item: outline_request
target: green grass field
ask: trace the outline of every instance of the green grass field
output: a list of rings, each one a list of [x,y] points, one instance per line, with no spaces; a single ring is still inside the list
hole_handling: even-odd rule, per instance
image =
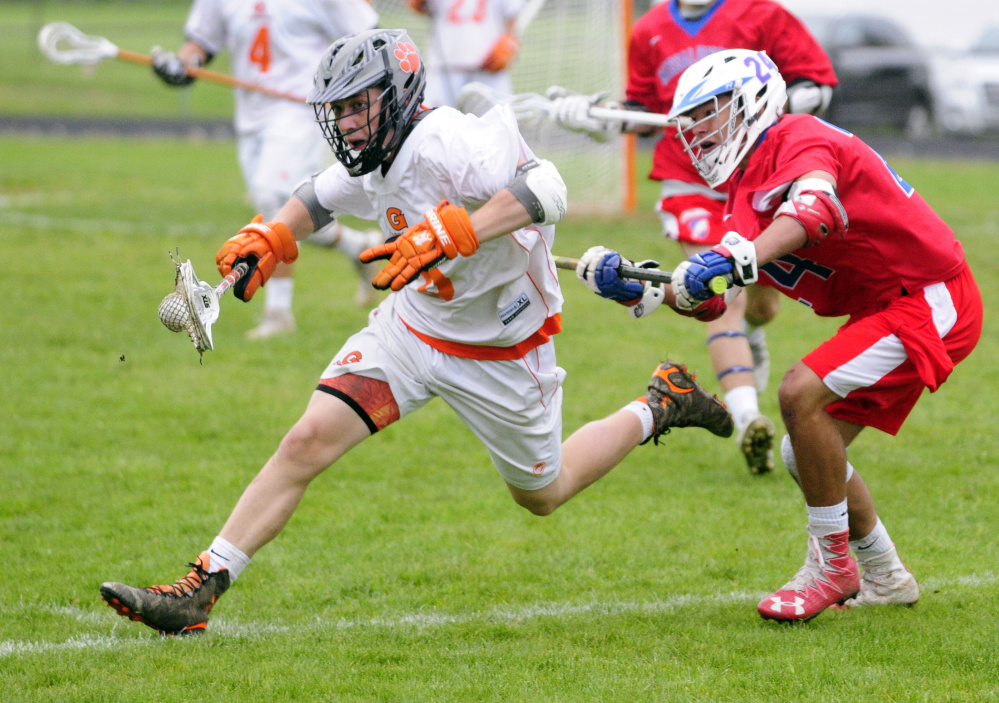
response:
[[[999,695],[994,623],[999,577],[994,566],[999,522],[995,390],[989,352],[998,339],[992,304],[999,292],[993,254],[999,211],[991,193],[999,168],[972,163],[893,163],[959,231],[988,302],[985,334],[978,349],[937,394],[924,398],[897,439],[870,431],[856,441],[850,459],[865,476],[906,561],[921,580],[924,598],[916,609],[824,614],[805,627],[781,627],[758,619],[754,602],[797,570],[804,553],[804,510],[795,486],[782,468],[768,477],[749,476],[733,444],[696,430],[674,432],[661,446],[640,447],[616,470],[547,519],[516,508],[480,446],[440,401],[386,430],[316,480],[284,534],[262,551],[216,609],[206,637],[168,640],[117,616],[99,600],[98,585],[109,578],[137,584],[172,582],[214,537],[241,491],[304,407],[321,369],[366,315],[350,303],[354,284],[349,263],[325,249],[305,248],[297,277],[298,334],[261,344],[242,340],[260,308],[228,299],[203,367],[187,340],[164,330],[155,309],[173,282],[168,252],[177,247],[210,279],[216,246],[249,218],[231,143],[3,138],[4,167],[0,173],[0,235],[7,264],[0,278],[4,424],[0,446],[0,699],[7,701],[122,700],[167,701],[206,695],[223,700],[498,700],[604,701],[995,700]],[[708,371],[701,327],[667,312],[636,322],[562,273],[567,301],[558,354],[566,370],[565,431],[609,413],[640,393],[653,366],[667,354]],[[570,219],[560,226],[556,252],[575,256],[598,241],[673,265],[679,252],[658,237],[650,187],[643,188],[641,213],[616,219]],[[773,416],[780,373],[837,326],[787,301],[769,331],[775,371],[763,405]]]
[[[297,334],[266,342],[244,341],[262,306],[227,299],[203,367],[188,340],[161,327],[155,309],[174,283],[169,253],[177,248],[210,281],[215,249],[250,218],[232,142],[43,138],[0,136],[0,244],[6,263],[0,276],[0,408],[0,701],[172,701],[193,697],[232,701],[999,701],[998,606],[999,445],[995,374],[989,359],[999,339],[994,302],[999,296],[994,243],[999,235],[998,164],[889,160],[958,231],[986,299],[986,325],[980,346],[937,393],[922,400],[897,438],[866,431],[849,452],[924,594],[917,608],[825,613],[805,626],[783,627],[759,619],[754,603],[794,574],[805,554],[803,501],[786,471],[751,477],[733,443],[699,430],[676,431],[659,446],[642,446],[612,473],[548,518],[533,517],[513,503],[483,448],[440,401],[382,432],[316,480],[285,532],[261,552],[221,601],[203,637],[166,639],[111,612],[97,594],[105,579],[144,585],[174,581],[217,533],[240,494],[304,408],[320,373],[348,335],[365,325],[366,312],[353,306],[354,273],[337,253],[305,246],[296,278]],[[63,19],[137,50],[178,43],[187,1],[156,4],[41,2],[0,7],[0,25],[11,38],[7,77],[0,84],[0,113],[230,118],[230,91],[201,85],[180,94],[164,90],[134,66],[106,63],[92,78],[40,60],[32,40],[41,22]],[[558,358],[566,371],[564,433],[605,415],[642,393],[650,371],[666,356],[682,359],[715,391],[700,324],[663,311],[638,322],[562,273],[566,303]],[[559,228],[555,253],[576,256],[598,242],[673,267],[680,250],[658,236],[654,187],[643,182],[637,214],[592,219],[572,214]],[[777,420],[776,390],[782,371],[832,333],[838,325],[788,301],[768,330],[774,370],[762,407]]]

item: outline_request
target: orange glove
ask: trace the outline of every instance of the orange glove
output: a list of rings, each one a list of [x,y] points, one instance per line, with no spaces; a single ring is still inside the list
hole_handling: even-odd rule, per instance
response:
[[[485,60],[482,67],[485,71],[494,72],[498,72],[503,70],[508,67],[518,52],[520,46],[518,40],[510,34],[504,34],[499,39],[494,46]]]
[[[427,0],[406,0],[407,4],[412,11],[422,14],[429,14],[427,7]]]
[[[298,255],[298,245],[290,230],[285,224],[278,222],[262,223],[262,215],[258,214],[251,222],[240,230],[237,235],[227,240],[216,254],[216,263],[219,271],[223,276],[228,274],[235,265],[241,262],[246,262],[250,269],[236,284],[233,288],[234,295],[244,301],[249,301],[260,286],[264,285],[273,273],[278,262],[291,264],[296,260]]]
[[[475,253],[479,247],[479,242],[466,210],[453,205],[442,199],[437,208],[426,212],[424,221],[406,230],[399,236],[383,244],[363,251],[359,258],[364,263],[382,259],[389,259],[388,263],[373,279],[372,284],[375,288],[383,290],[390,287],[394,291],[398,291],[413,280],[419,272],[434,268],[446,259],[453,259],[459,255],[467,257]]]

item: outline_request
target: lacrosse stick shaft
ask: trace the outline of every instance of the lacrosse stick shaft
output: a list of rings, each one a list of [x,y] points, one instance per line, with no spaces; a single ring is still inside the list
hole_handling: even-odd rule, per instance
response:
[[[220,297],[236,284],[246,273],[249,267],[245,262],[241,262],[234,267],[220,282],[215,288],[216,295]]]
[[[618,273],[621,278],[625,278],[637,280],[645,280],[657,283],[670,284],[672,279],[671,272],[666,272],[656,269],[648,269],[622,265],[618,269]],[[559,256],[554,256],[555,266],[560,269],[575,271],[579,263],[579,259]]]
[[[69,23],[61,22],[52,22],[42,27],[37,38],[39,48],[48,59],[59,64],[75,64],[94,65],[105,59],[112,58],[139,65],[152,66],[153,59],[149,55],[122,49],[103,37],[87,35]],[[206,69],[187,67],[187,75],[214,83],[248,90],[299,103],[306,102],[303,97]]]
[[[205,69],[193,67],[187,67],[186,71],[189,76],[217,84],[240,88],[299,103],[306,103],[303,97],[278,90],[259,84],[241,79],[225,74]],[[153,59],[148,55],[119,48],[115,58],[130,63],[151,66]]]

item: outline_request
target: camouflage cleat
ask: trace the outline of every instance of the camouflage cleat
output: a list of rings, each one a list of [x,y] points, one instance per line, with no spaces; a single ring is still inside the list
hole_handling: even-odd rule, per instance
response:
[[[734,431],[734,421],[723,403],[700,387],[684,366],[670,361],[665,361],[657,367],[648,386],[648,392],[639,400],[647,403],[652,411],[654,419],[653,439],[657,445],[659,436],[669,433],[671,428],[702,427],[721,437],[730,437]]]
[[[751,473],[756,475],[768,473],[774,469],[774,458],[773,445],[775,430],[773,423],[770,419],[762,415],[758,415],[750,421],[740,434],[738,440],[740,449],[743,454]]]
[[[230,586],[229,571],[225,569],[212,573],[207,573],[208,553],[201,553],[187,575],[171,586],[162,585],[143,588],[137,588],[118,583],[105,582],[100,588],[102,599],[120,615],[142,623],[167,635],[198,633],[206,629],[209,613],[217,600]]]

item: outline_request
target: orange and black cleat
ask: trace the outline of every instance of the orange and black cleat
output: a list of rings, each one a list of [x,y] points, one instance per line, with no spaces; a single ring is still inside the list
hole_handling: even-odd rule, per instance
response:
[[[161,585],[143,588],[137,588],[118,583],[106,582],[100,586],[101,598],[120,615],[142,623],[166,635],[189,634],[199,633],[207,628],[209,613],[217,600],[230,586],[229,570],[225,569],[211,573],[207,571],[210,556],[205,551],[198,558],[187,575],[171,586]]]
[[[709,394],[695,382],[693,375],[688,372],[686,366],[669,361],[665,361],[657,367],[649,383],[647,395],[637,400],[647,403],[652,410],[654,421],[653,439],[657,445],[659,436],[669,433],[671,428],[702,427],[721,437],[730,437],[734,431],[734,422],[725,405],[714,396]]]

